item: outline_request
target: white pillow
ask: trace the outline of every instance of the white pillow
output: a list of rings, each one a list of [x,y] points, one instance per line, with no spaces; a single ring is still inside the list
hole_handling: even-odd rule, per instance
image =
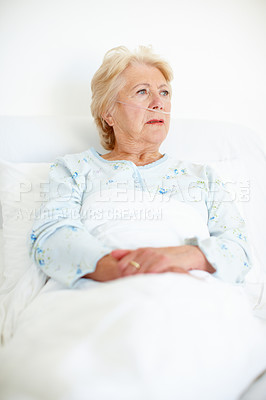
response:
[[[12,163],[4,161],[0,161],[0,200],[2,205],[3,225],[4,247],[4,274],[5,280],[17,282],[29,267],[30,260],[27,240],[35,217],[42,203],[45,199],[45,190],[48,191],[49,175],[49,163]]]
[[[34,219],[38,209],[39,209],[48,186],[49,163],[12,163],[4,161],[0,161],[0,199],[2,207],[3,223],[3,251],[4,259],[0,291],[1,298],[0,321],[2,341],[4,341],[12,334],[19,314],[25,307],[36,295],[46,282],[46,277],[41,270],[37,269],[30,259],[29,254],[29,244],[28,239]]]

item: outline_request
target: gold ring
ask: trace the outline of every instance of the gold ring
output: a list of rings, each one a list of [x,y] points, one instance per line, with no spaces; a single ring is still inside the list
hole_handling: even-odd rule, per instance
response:
[[[140,264],[135,261],[131,260],[133,261],[130,261],[130,264],[134,266],[136,269],[140,269],[141,265],[140,267]]]

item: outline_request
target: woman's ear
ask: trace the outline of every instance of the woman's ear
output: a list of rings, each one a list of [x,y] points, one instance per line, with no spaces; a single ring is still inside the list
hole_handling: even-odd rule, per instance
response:
[[[105,112],[107,113],[103,113],[102,116],[103,120],[110,126],[113,126],[114,124],[114,120],[110,112]]]

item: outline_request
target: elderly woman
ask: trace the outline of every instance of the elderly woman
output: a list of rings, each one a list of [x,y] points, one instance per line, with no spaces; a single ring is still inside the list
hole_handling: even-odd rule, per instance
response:
[[[82,277],[98,281],[106,281],[137,274],[170,272],[183,273],[193,270],[204,270],[223,280],[230,282],[242,282],[250,267],[249,252],[247,245],[244,222],[215,173],[210,167],[181,161],[159,151],[161,143],[166,139],[170,123],[172,70],[168,64],[146,47],[141,47],[133,53],[123,46],[107,51],[102,64],[94,76],[91,84],[92,92],[91,110],[99,131],[102,145],[109,153],[101,155],[92,148],[78,154],[73,154],[60,158],[51,166],[50,179],[50,199],[41,209],[40,218],[35,222],[31,236],[31,252],[34,260],[44,273],[69,287]]]

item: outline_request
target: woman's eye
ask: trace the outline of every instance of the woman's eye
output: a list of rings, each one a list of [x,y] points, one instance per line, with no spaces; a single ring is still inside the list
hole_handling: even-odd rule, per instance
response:
[[[137,94],[147,94],[147,90],[146,89],[142,89],[138,91]]]
[[[169,95],[169,91],[168,90],[165,90],[161,91],[161,94],[164,96],[168,96]]]

